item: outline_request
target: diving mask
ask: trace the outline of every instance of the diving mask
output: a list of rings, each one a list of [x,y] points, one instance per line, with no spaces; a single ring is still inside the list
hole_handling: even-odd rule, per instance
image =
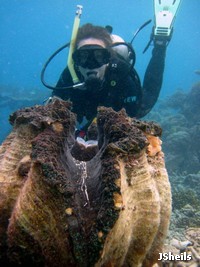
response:
[[[84,68],[93,69],[98,68],[104,65],[105,64],[109,63],[110,57],[110,52],[105,48],[99,45],[84,45],[75,51],[72,56],[75,64]]]

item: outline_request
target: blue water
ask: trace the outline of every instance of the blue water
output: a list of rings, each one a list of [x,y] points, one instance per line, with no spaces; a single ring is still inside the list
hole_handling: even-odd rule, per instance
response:
[[[107,1],[97,0],[33,0],[1,0],[0,7],[0,94],[21,98],[29,98],[36,95],[41,102],[41,104],[45,94],[50,94],[50,91],[43,86],[40,81],[40,73],[43,65],[49,56],[58,48],[70,40],[72,26],[77,3],[83,5],[83,12],[81,20],[81,24],[89,22],[100,25],[112,25],[115,33],[123,37],[126,41],[130,41],[136,29],[149,19],[153,18],[153,0],[111,0]],[[195,70],[200,69],[200,19],[199,15],[200,9],[200,0],[183,0],[175,24],[173,37],[168,47],[164,80],[160,98],[165,97],[172,94],[177,88],[181,88],[185,90],[189,90],[193,84],[199,80],[200,76],[194,73]],[[146,27],[138,36],[134,42],[134,46],[137,56],[136,67],[142,79],[150,57],[151,48],[144,56],[142,52],[148,41],[151,32],[152,24]],[[59,74],[65,66],[67,58],[67,49],[59,55],[52,64],[47,73],[47,78],[50,83],[54,85],[58,78]],[[7,130],[8,124],[7,120],[8,114],[16,107],[0,107],[1,115],[1,121],[0,130],[3,136]]]

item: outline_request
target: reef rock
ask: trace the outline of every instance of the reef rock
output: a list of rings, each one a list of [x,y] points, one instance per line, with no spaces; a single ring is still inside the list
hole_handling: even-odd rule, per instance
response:
[[[194,72],[199,75],[200,75],[200,70],[195,70]]]
[[[4,142],[0,148],[0,262],[1,266],[79,266],[83,267],[96,266],[152,266],[157,262],[158,253],[162,252],[163,245],[169,225],[171,209],[171,192],[164,161],[160,138],[161,129],[153,123],[147,123],[131,119],[127,116],[124,110],[116,112],[109,108],[99,108],[97,117],[98,145],[93,145],[86,154],[86,158],[80,156],[85,147],[78,148],[74,137],[76,117],[70,110],[70,103],[58,100],[45,106],[37,106],[20,110],[14,113],[10,119],[13,126],[13,131]]]

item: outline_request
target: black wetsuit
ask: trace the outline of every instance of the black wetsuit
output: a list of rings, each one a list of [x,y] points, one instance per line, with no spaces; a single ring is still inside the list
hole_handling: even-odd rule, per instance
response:
[[[129,65],[119,57],[116,56],[112,58],[106,71],[105,77],[100,90],[90,90],[70,89],[54,90],[52,95],[57,96],[65,100],[69,99],[73,103],[73,107],[72,111],[77,114],[77,119],[80,124],[84,116],[90,123],[96,115],[98,105],[99,106],[111,107],[118,112],[121,108],[125,108],[128,115],[132,117],[140,118],[144,116],[152,109],[158,98],[162,84],[166,51],[166,47],[157,45],[153,49],[152,56],[147,68],[144,79],[143,86],[141,86],[137,73],[134,70],[129,73]],[[67,67],[61,75],[56,87],[64,87],[73,85],[72,79]],[[77,71],[77,75],[81,81],[83,81],[80,72]]]

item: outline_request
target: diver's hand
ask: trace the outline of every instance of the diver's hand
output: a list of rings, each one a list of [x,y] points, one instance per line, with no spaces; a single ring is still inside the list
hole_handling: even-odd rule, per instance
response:
[[[155,45],[163,46],[167,46],[169,43],[172,37],[173,31],[173,27],[170,33],[170,35],[166,35],[157,33],[155,33],[155,27],[153,27],[152,33],[152,37],[153,41],[155,47]]]
[[[156,33],[155,30],[155,25],[152,29],[151,36],[150,34],[150,39],[148,43],[143,51],[144,54],[148,49],[153,42],[154,47],[159,48],[163,48],[167,47],[167,46],[169,43],[172,37],[173,29],[171,31],[170,35],[165,35]]]
[[[56,100],[63,100],[59,97],[55,96],[52,96],[48,98],[43,101],[44,105],[47,105],[54,102]]]

